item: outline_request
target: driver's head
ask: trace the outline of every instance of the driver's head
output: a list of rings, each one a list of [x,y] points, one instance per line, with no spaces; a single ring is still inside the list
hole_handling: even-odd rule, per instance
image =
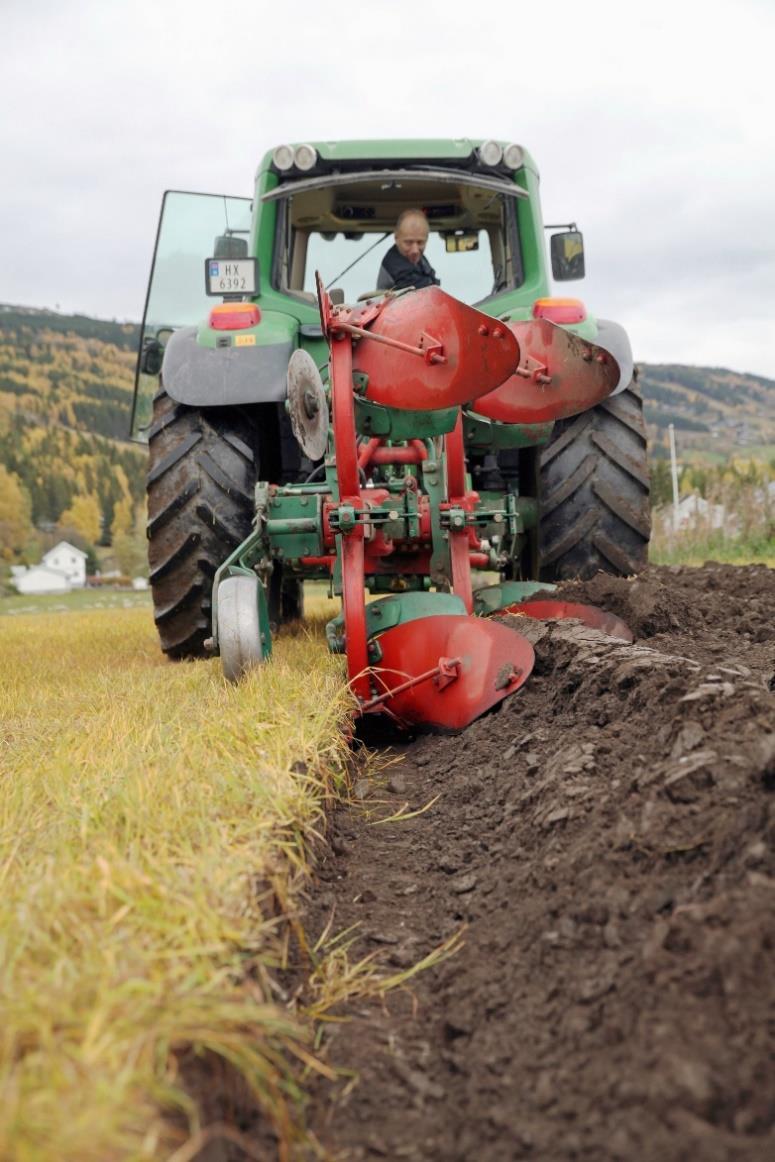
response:
[[[427,244],[429,229],[427,218],[421,209],[409,209],[402,212],[397,221],[395,232],[395,243],[401,255],[413,264],[418,264]]]

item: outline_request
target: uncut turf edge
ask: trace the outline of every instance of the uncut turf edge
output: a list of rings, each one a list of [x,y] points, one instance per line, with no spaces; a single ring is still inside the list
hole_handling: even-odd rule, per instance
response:
[[[204,1117],[189,1077],[234,1081],[260,1108],[283,1142],[295,1136],[296,1062],[309,1063],[309,1029],[273,999],[272,970],[284,965],[312,842],[323,826],[325,809],[345,784],[347,749],[343,728],[350,710],[338,659],[328,656],[319,626],[280,638],[272,663],[234,689],[224,682],[217,661],[173,666],[161,657],[146,609],[15,617],[5,623],[0,717],[0,1159],[168,1159],[202,1134]]]

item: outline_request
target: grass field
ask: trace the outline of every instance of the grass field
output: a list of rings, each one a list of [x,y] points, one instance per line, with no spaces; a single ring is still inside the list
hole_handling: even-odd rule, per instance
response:
[[[76,612],[80,611],[106,609],[151,609],[151,596],[149,591],[98,589],[77,589],[68,593],[30,596],[13,594],[0,597],[0,616],[5,615]]]
[[[304,939],[297,922],[299,894],[305,883],[311,842],[323,827],[326,807],[346,785],[348,703],[340,659],[327,654],[321,626],[338,606],[310,585],[310,627],[279,637],[272,662],[235,688],[224,683],[218,660],[171,666],[159,652],[147,593],[84,591],[59,598],[2,598],[4,646],[0,685],[0,1158],[24,1162],[131,1162],[149,1159],[188,1162],[204,1139],[196,1089],[217,1072],[241,1081],[287,1141],[294,1135],[298,1066],[310,1068],[311,1021],[294,1017],[284,1003],[275,1003],[270,972],[285,963],[291,938]],[[311,1016],[323,1016],[327,1002],[359,987],[338,947],[318,968],[319,1001]],[[742,564],[751,545],[736,544],[731,559]],[[761,551],[751,557],[775,565],[774,554]]]
[[[770,505],[765,505],[754,494],[756,489],[749,489],[747,494],[726,505],[723,526],[718,528],[710,527],[710,521],[700,516],[676,532],[671,529],[670,508],[666,506],[653,512],[652,534],[649,549],[649,561],[654,564],[681,565],[700,565],[710,560],[738,565],[745,565],[759,563],[775,567],[775,527]]]
[[[698,566],[710,561],[736,565],[763,564],[775,569],[775,543],[762,547],[745,543],[728,545],[708,542],[698,544],[685,544],[665,545],[649,551],[650,564]]]
[[[241,1078],[284,1134],[296,1093],[292,1063],[308,1060],[308,1029],[274,1001],[267,969],[284,962],[312,839],[322,825],[325,805],[345,784],[347,700],[339,660],[326,653],[319,617],[310,630],[279,638],[272,663],[235,688],[224,683],[218,661],[170,665],[159,652],[146,594],[118,594],[101,609],[79,609],[80,594],[49,602],[70,609],[67,617],[46,607],[46,599],[18,599],[39,612],[20,612],[15,598],[2,599],[0,610],[17,614],[4,620],[0,712],[0,1158],[29,1162],[189,1158],[200,1129],[200,1113],[183,1078],[181,1062],[197,1059],[205,1074],[215,1061]]]

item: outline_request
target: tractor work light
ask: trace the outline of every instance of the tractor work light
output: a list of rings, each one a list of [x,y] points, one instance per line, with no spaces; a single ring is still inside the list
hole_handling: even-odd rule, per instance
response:
[[[512,170],[517,170],[522,166],[524,157],[523,150],[518,144],[511,144],[507,145],[503,153],[503,160],[506,166]]]
[[[261,316],[259,308],[254,303],[236,302],[231,302],[215,306],[211,309],[209,317],[209,327],[214,330],[239,330],[255,326],[260,322]]]
[[[294,150],[288,145],[280,145],[273,150],[272,157],[273,163],[278,170],[283,172],[290,169],[294,163]]]
[[[547,297],[535,300],[532,310],[533,318],[544,318],[551,322],[560,324],[582,323],[587,317],[586,309],[582,301],[574,298]]]
[[[317,161],[317,152],[313,146],[305,143],[297,146],[294,152],[294,160],[296,168],[303,172],[307,172],[313,168]]]
[[[481,162],[488,167],[494,167],[500,164],[503,157],[503,151],[499,143],[493,140],[488,140],[478,147],[478,155]]]

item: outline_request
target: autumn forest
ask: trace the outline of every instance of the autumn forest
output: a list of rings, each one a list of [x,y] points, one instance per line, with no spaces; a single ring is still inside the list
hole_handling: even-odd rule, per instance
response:
[[[6,561],[33,561],[53,542],[64,537],[86,550],[96,565],[95,547],[113,545],[123,568],[136,568],[144,559],[142,506],[144,493],[145,449],[127,442],[138,328],[129,324],[114,324],[22,308],[0,307],[0,557]]]

